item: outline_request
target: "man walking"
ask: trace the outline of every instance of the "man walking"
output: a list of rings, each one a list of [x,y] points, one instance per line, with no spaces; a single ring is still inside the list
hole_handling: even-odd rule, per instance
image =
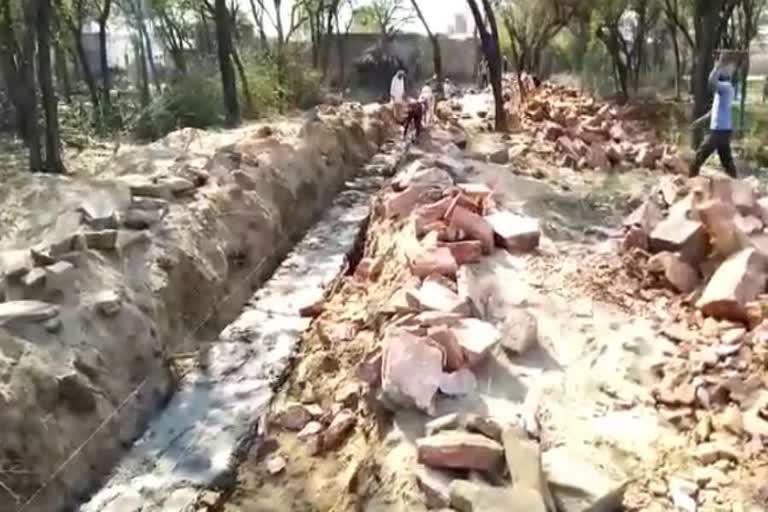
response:
[[[405,70],[399,69],[391,81],[390,90],[390,98],[392,102],[394,114],[397,122],[403,121],[405,106],[404,102],[405,98]]]
[[[698,176],[702,165],[717,150],[721,162],[727,174],[733,178],[737,178],[737,172],[731,149],[731,140],[733,127],[732,120],[732,108],[734,100],[735,91],[730,79],[735,69],[734,63],[727,62],[726,53],[721,53],[717,63],[709,76],[709,82],[715,91],[714,101],[711,111],[694,122],[693,127],[698,128],[709,119],[710,132],[698,149],[690,170],[690,177]]]

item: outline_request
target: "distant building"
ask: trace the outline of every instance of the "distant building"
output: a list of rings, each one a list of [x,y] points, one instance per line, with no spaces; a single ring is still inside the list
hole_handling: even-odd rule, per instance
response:
[[[454,21],[453,32],[455,34],[464,34],[468,32],[468,25],[466,15],[462,13],[456,13],[454,17]]]

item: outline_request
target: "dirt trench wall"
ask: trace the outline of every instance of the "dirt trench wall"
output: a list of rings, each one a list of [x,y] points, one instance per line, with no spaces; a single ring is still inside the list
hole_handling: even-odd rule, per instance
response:
[[[344,106],[319,112],[302,122],[285,122],[273,129],[254,127],[223,135],[183,129],[152,145],[115,157],[99,183],[66,178],[23,177],[13,184],[17,191],[0,194],[0,208],[21,202],[25,213],[7,214],[4,220],[14,227],[0,239],[4,302],[0,304],[0,511],[64,511],[83,499],[106,477],[119,456],[141,434],[149,418],[173,390],[175,377],[166,361],[178,353],[194,351],[236,315],[255,287],[267,276],[347,180],[392,133],[393,124],[387,108]],[[114,248],[107,238],[84,248],[83,217],[77,210],[84,204],[117,212],[118,226]],[[137,183],[152,193],[167,194],[161,184],[175,184],[166,204],[155,199],[140,202],[156,207],[145,230],[126,225],[137,207]],[[19,312],[19,299],[40,301],[34,314]],[[29,257],[31,244],[38,244],[50,260]],[[59,275],[50,264],[57,259],[74,265]],[[53,254],[67,240],[69,252]]]

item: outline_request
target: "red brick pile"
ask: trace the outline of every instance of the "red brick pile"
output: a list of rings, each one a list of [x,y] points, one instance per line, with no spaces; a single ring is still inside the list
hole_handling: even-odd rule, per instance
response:
[[[650,272],[661,274],[671,287],[682,293],[693,293],[692,297],[704,315],[719,319],[755,324],[763,319],[750,313],[752,303],[765,293],[768,274],[768,234],[764,233],[768,217],[768,197],[760,198],[755,187],[750,182],[719,178],[698,178],[691,181],[690,191],[686,194],[682,184],[671,179],[664,180],[660,189],[661,201],[647,200],[624,220],[625,237],[624,249],[640,248],[653,254],[649,261]],[[668,213],[663,212],[662,207],[668,207]],[[677,201],[682,192],[685,197]]]
[[[472,299],[475,283],[467,265],[479,262],[498,247],[513,251],[532,251],[538,246],[540,237],[538,221],[498,209],[494,201],[492,191],[483,184],[455,184],[451,176],[464,166],[461,162],[442,157],[434,161],[413,163],[395,178],[375,209],[373,224],[396,232],[407,263],[405,285],[392,296],[384,309],[393,318],[384,332],[381,352],[360,371],[370,383],[380,382],[386,402],[396,407],[415,407],[430,413],[434,411],[434,399],[438,392],[447,395],[462,395],[475,387],[474,369],[500,340],[500,334],[494,326],[476,317],[483,306]],[[356,276],[364,281],[375,278],[383,262],[364,258],[358,266]]]
[[[625,220],[624,250],[649,251],[648,271],[674,290],[687,294],[681,306],[670,308],[670,319],[661,332],[677,345],[658,369],[660,381],[655,391],[655,398],[662,412],[673,424],[692,433],[693,454],[704,465],[719,461],[737,462],[756,467],[768,463],[764,448],[768,439],[768,381],[765,376],[765,366],[768,360],[768,235],[764,230],[768,221],[768,197],[760,197],[757,188],[749,182],[717,177],[692,179],[689,190],[670,179],[661,188],[662,201],[647,200]],[[763,471],[761,485],[768,491],[765,481],[768,472]]]
[[[601,106],[592,98],[582,95],[576,90],[547,83],[532,94],[525,103],[522,126],[537,135],[542,144],[547,144],[557,157],[557,164],[576,169],[601,169],[624,165],[663,170],[683,174],[687,173],[687,167],[674,146],[662,143],[653,131],[635,117],[635,107],[606,104]]]

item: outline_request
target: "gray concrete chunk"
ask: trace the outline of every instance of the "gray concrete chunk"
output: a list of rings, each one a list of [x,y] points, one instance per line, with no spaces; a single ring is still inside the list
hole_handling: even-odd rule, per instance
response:
[[[0,303],[0,326],[15,321],[38,322],[45,321],[58,315],[59,310],[57,306],[48,303],[37,301],[28,301],[15,301]]]

